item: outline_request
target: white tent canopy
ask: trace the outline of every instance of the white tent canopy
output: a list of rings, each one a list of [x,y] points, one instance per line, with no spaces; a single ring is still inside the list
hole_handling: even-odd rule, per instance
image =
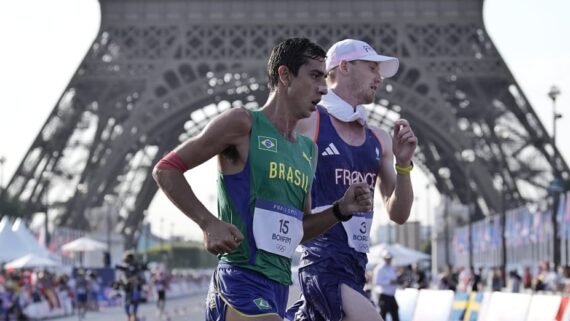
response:
[[[371,247],[368,255],[369,265],[375,265],[384,262],[383,257],[385,253],[389,253],[393,258],[391,263],[395,266],[402,266],[416,263],[422,261],[427,260],[431,257],[429,255],[424,253],[404,246],[400,244],[393,244],[381,243]]]
[[[62,251],[67,252],[87,252],[107,249],[107,245],[104,243],[95,240],[88,237],[82,237],[75,240],[65,244],[61,246]]]
[[[7,269],[33,268],[50,267],[56,267],[61,266],[61,264],[47,257],[45,257],[32,253],[7,263],[3,266]]]
[[[41,256],[45,257],[49,257],[50,255],[49,251],[44,246],[40,245],[29,229],[25,225],[23,221],[19,218],[17,218],[14,223],[12,227],[12,231],[19,237],[21,241],[25,244],[27,253],[32,253]]]
[[[12,226],[10,221],[7,216],[4,216],[0,222],[0,262],[5,262],[13,260],[22,256],[28,254],[27,245],[20,238],[17,234],[12,231]]]

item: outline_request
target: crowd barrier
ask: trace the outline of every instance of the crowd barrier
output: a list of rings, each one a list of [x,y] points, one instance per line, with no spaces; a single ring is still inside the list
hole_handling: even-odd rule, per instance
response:
[[[397,289],[395,296],[400,308],[399,315],[401,321],[570,321],[569,297],[556,294],[495,292],[479,292],[465,293],[448,290],[416,289]],[[29,304],[24,307],[24,312],[31,320],[37,320],[65,316],[73,314],[73,302],[66,291],[54,291],[48,301],[44,297],[41,301]],[[206,292],[208,286],[207,282],[177,282],[171,283],[166,293],[167,299],[181,297]],[[148,301],[156,301],[156,291],[149,291]],[[389,315],[386,321],[390,321]]]
[[[38,320],[68,316],[74,314],[74,302],[67,291],[51,291],[50,296],[42,296],[40,300],[27,304],[23,309],[24,314],[31,320]],[[208,282],[198,282],[181,281],[170,284],[166,292],[167,299],[181,297],[199,293],[207,292]],[[107,287],[98,297],[98,302],[100,307],[107,307],[121,305],[123,300],[118,296],[116,292]],[[156,291],[149,287],[147,297],[147,301],[156,301]]]
[[[569,297],[556,294],[495,292],[479,292],[465,293],[448,290],[414,289],[397,289],[395,296],[400,308],[399,315],[401,321],[570,321],[570,308],[568,308]],[[391,321],[389,316],[386,321]]]
[[[59,317],[73,314],[73,303],[67,291],[45,291],[50,293],[50,295],[45,295],[24,306],[23,313],[30,319],[34,320]]]

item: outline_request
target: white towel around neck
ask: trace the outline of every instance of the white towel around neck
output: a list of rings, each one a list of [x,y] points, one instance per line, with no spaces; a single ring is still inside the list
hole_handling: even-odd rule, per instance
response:
[[[344,100],[334,93],[333,90],[329,89],[327,94],[321,98],[319,104],[327,110],[329,114],[341,121],[346,122],[358,121],[361,125],[365,126],[368,117],[366,108],[362,105],[358,105],[354,108]]]

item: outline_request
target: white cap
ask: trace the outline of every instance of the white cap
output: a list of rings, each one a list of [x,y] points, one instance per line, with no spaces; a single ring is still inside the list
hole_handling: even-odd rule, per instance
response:
[[[380,75],[385,78],[388,78],[394,76],[398,70],[399,65],[399,61],[397,58],[378,54],[370,45],[362,41],[351,39],[346,39],[336,43],[328,50],[326,60],[326,71],[328,72],[339,65],[343,60],[347,61],[362,60],[379,62],[380,66]]]

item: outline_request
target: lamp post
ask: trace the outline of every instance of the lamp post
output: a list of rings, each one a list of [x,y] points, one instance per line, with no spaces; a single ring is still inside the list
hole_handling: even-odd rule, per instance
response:
[[[444,198],[444,214],[443,212],[444,220],[444,242],[445,246],[444,249],[445,257],[445,261],[446,267],[447,267],[451,266],[450,249],[449,250],[450,237],[449,216],[449,210],[448,206],[449,200],[447,195],[445,195]]]
[[[143,211],[144,215],[143,227],[144,237],[144,258],[145,262],[148,261],[149,240],[150,227],[150,223],[148,220],[148,209],[147,209]]]
[[[506,273],[507,273],[507,254],[506,231],[506,222],[507,200],[507,195],[506,191],[507,185],[504,179],[502,183],[501,196],[501,217],[500,215],[501,222],[501,250],[502,248],[501,255],[501,267],[503,279],[503,284],[505,284],[508,277]]]
[[[475,152],[471,149],[466,149],[461,152],[461,158],[465,168],[466,178],[465,176],[467,197],[468,225],[468,262],[469,268],[473,267],[473,237],[472,233],[473,215],[473,199],[474,199],[471,186],[471,177],[472,179],[471,166],[475,159]]]
[[[52,177],[53,179],[53,173],[49,171],[44,171],[41,176],[45,185],[44,186],[44,193],[45,219],[44,229],[45,235],[45,246],[49,249],[50,240],[49,227],[49,193],[51,182]]]
[[[444,199],[443,217],[444,223],[444,249],[445,263],[446,267],[451,266],[451,261],[449,247],[450,234],[449,219],[449,210],[448,205],[449,201],[447,195],[443,195]],[[446,167],[442,167],[438,169],[438,175],[444,180],[449,180],[451,176],[450,169]]]
[[[556,143],[556,123],[558,119],[562,118],[562,115],[556,112],[556,102],[557,98],[561,93],[560,89],[556,86],[552,85],[548,93],[548,97],[552,100],[553,120],[552,144],[553,158],[552,162],[553,166],[553,179],[550,185],[550,191],[552,194],[552,215],[551,219],[553,236],[552,235],[553,245],[553,260],[555,268],[557,268],[560,262],[560,246],[558,238],[558,224],[556,216],[559,192],[561,191],[561,183],[559,180],[555,161],[557,152]]]
[[[503,276],[503,284],[506,284],[507,272],[506,274],[507,258],[506,227],[506,213],[508,205],[509,187],[507,181],[509,173],[510,173],[508,164],[504,152],[501,152],[500,156],[500,168],[503,168],[504,173],[499,177],[501,182],[496,184],[497,191],[500,191],[501,201],[500,211],[501,233],[501,269]],[[493,129],[498,140],[503,141],[509,139],[509,133],[505,127],[501,125],[496,125]]]
[[[107,249],[105,254],[104,265],[108,267],[111,266],[111,257],[112,257],[111,253],[112,251],[111,232],[113,229],[111,215],[117,213],[117,196],[108,194],[104,196],[105,205],[102,207],[105,212],[105,218],[106,222],[105,226],[106,238]],[[85,192],[87,191],[85,187]]]
[[[437,240],[437,235],[435,229],[435,222],[434,211],[432,211],[431,204],[430,189],[431,191],[432,182],[430,181],[425,185],[426,193],[425,191],[426,199],[426,210],[428,225],[430,228],[430,232],[429,236],[431,247],[431,267],[432,275],[438,275],[438,254],[439,256],[437,245],[438,245]]]

